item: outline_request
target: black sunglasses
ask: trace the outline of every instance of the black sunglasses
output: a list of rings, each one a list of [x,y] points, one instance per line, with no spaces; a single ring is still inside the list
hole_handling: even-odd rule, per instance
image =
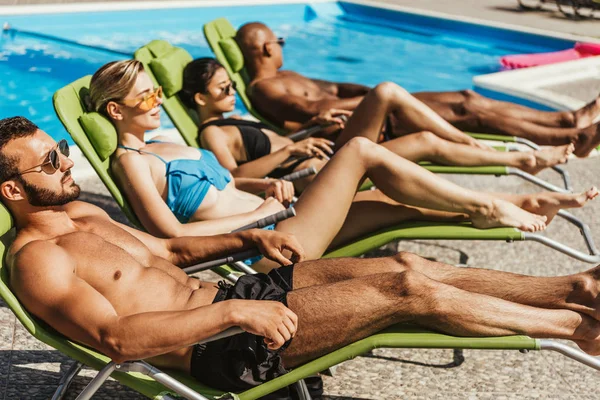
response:
[[[230,81],[230,83],[223,87],[222,92],[222,93],[226,93],[227,95],[234,94],[236,94],[235,93],[237,89],[237,85],[235,81]]]
[[[268,43],[276,43],[281,47],[283,48],[285,44],[285,39],[282,37],[280,37],[275,40],[266,41],[265,44],[266,45]]]
[[[16,173],[12,176],[17,176],[32,172],[39,172],[34,170],[41,167],[41,171],[49,175],[54,174],[57,170],[61,168],[61,164],[59,152],[66,157],[69,157],[70,153],[69,145],[67,141],[65,139],[58,141],[56,148],[50,151],[47,157],[45,162],[34,166],[22,171]]]

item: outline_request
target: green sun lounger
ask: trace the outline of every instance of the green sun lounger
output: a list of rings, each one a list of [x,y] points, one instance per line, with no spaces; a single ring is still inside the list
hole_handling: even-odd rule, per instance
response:
[[[271,127],[275,131],[281,134],[287,134],[284,130],[269,121],[256,110],[247,94],[247,86],[250,80],[244,65],[244,58],[240,48],[235,40],[236,30],[226,18],[219,18],[204,25],[204,35],[216,58],[225,68],[231,80],[237,84],[237,92],[248,111],[255,117]],[[510,175],[517,176],[548,190],[555,191],[566,191],[558,187],[516,168],[501,166],[473,167],[433,166],[427,163],[424,167],[438,173],[474,174],[481,175],[493,175],[497,176]],[[518,143],[536,149],[540,149],[535,143],[522,138],[499,135],[472,133],[471,136],[481,140],[489,140],[514,144]],[[146,46],[154,56],[165,55],[168,50],[168,43],[161,41],[153,41]],[[557,165],[553,170],[560,174],[567,191],[571,190],[570,178],[567,172]],[[514,149],[510,145],[507,149]]]
[[[562,210],[558,214],[578,226],[582,231],[591,255],[580,252],[539,234],[523,232],[513,228],[476,229],[468,223],[451,223],[409,222],[377,232],[338,248],[326,255],[332,257],[357,256],[396,240],[471,240],[536,241],[562,252],[579,260],[591,263],[600,263],[600,254],[596,249],[588,227],[574,216]],[[86,97],[91,76],[86,76],[56,91],[53,97],[55,111],[66,129],[100,177],[121,208],[134,224],[141,227],[126,199],[116,183],[110,171],[110,157],[117,147],[117,136],[115,128],[107,118],[96,112],[87,112],[82,99]],[[216,273],[230,275],[230,270],[217,270]]]
[[[53,98],[56,113],[74,141],[90,163],[110,193],[130,222],[138,228],[143,229],[132,208],[114,180],[110,167],[110,157],[116,148],[117,142],[116,133],[112,124],[105,118],[94,112],[90,113],[86,112],[83,100],[88,94],[91,76],[87,76],[78,80],[56,92]],[[212,270],[228,280],[235,280],[240,273],[227,265]],[[99,132],[99,135],[86,135],[86,130]]]
[[[89,399],[110,375],[122,384],[152,399],[174,400],[181,397],[191,399],[211,399],[221,396],[231,399],[246,400],[256,399],[295,382],[376,348],[386,347],[393,348],[493,349],[504,350],[555,350],[579,362],[600,370],[600,363],[597,359],[566,345],[549,340],[534,339],[524,336],[517,336],[486,338],[474,338],[454,337],[409,326],[395,326],[335,351],[297,368],[285,375],[243,393],[227,394],[206,386],[179,372],[158,370],[141,361],[128,362],[117,366],[107,357],[92,349],[69,340],[27,312],[9,288],[9,272],[5,262],[7,249],[14,238],[13,222],[10,215],[4,206],[0,203],[0,256],[2,260],[0,271],[0,296],[32,336],[76,361],[62,378],[53,399],[60,399],[65,393],[83,365],[96,370],[102,370],[90,384],[80,399]]]

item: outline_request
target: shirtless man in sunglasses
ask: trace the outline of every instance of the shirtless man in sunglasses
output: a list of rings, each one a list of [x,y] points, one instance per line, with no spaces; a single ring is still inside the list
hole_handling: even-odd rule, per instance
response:
[[[18,233],[7,254],[11,288],[28,311],[70,339],[91,346],[119,363],[142,358],[157,366],[178,369],[211,386],[227,391],[242,391],[277,376],[294,367],[397,323],[409,322],[453,335],[474,336],[528,335],[533,337],[571,339],[589,354],[600,354],[598,299],[600,267],[565,277],[535,277],[471,268],[458,268],[407,253],[379,259],[326,259],[302,262],[304,251],[292,234],[258,230],[206,237],[157,238],[114,221],[100,208],[76,200],[80,190],[69,174],[73,165],[65,142],[58,143],[25,118],[17,117],[0,121],[0,199],[13,216]],[[207,283],[188,276],[179,268],[251,248],[258,248],[267,258],[276,254],[289,265],[267,274],[245,275],[234,285]],[[201,345],[195,343],[237,325],[246,333]],[[282,254],[284,248],[293,254],[288,260]]]
[[[393,112],[389,117],[387,133],[394,137],[420,131],[429,131],[447,140],[477,146],[482,145],[461,131],[481,132],[522,137],[541,145],[559,146],[571,143],[575,145],[574,155],[585,157],[600,144],[600,96],[579,110],[572,112],[543,112],[512,103],[498,101],[484,97],[470,90],[454,92],[423,92],[410,94],[397,85],[387,82],[377,86],[383,97],[379,107],[385,108],[392,99],[399,99],[405,103],[402,112]],[[271,121],[289,130],[294,130],[314,116],[332,109],[354,110],[372,89],[363,85],[347,83],[338,83],[308,78],[292,71],[281,70],[283,63],[283,38],[278,38],[265,24],[254,22],[243,25],[237,33],[236,39],[244,55],[246,69],[251,81],[247,93],[257,110]],[[367,110],[363,118],[369,118],[374,110]]]

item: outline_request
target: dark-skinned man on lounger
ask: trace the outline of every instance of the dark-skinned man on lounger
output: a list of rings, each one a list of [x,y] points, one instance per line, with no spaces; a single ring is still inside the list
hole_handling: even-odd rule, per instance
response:
[[[507,102],[502,102],[487,98],[469,90],[453,92],[423,92],[410,94],[398,86],[390,83],[390,88],[403,93],[407,109],[419,111],[430,118],[410,118],[413,113],[394,112],[389,116],[387,134],[393,137],[420,131],[430,131],[447,140],[477,146],[483,146],[461,131],[481,132],[522,137],[541,145],[559,146],[571,143],[575,145],[574,155],[585,157],[600,144],[600,96],[578,111],[544,112]],[[243,25],[237,32],[236,39],[244,55],[245,65],[251,80],[247,93],[257,110],[271,121],[289,130],[295,130],[312,118],[330,109],[354,110],[371,88],[362,85],[347,83],[338,83],[308,78],[292,71],[281,70],[283,63],[283,39],[277,37],[265,24],[254,22]],[[444,120],[450,124],[443,124]]]
[[[457,336],[492,336],[520,334],[573,340],[589,354],[600,354],[599,268],[564,277],[533,277],[473,268],[458,268],[405,253],[378,259],[327,259],[303,262],[303,249],[292,235],[274,231],[253,230],[209,237],[158,238],[113,221],[101,208],[76,200],[80,191],[71,175],[72,163],[65,140],[58,143],[25,118],[15,117],[0,121],[0,199],[13,215],[18,235],[7,253],[11,288],[28,311],[71,339],[89,345],[118,362],[145,358],[155,366],[179,369],[219,389],[230,391],[247,389],[303,363],[397,323],[409,322]],[[286,265],[270,273],[242,276],[235,285],[206,283],[186,275],[180,267],[256,247],[266,256]],[[200,345],[194,344],[233,326],[241,327],[246,333]],[[243,371],[237,376],[230,371]]]

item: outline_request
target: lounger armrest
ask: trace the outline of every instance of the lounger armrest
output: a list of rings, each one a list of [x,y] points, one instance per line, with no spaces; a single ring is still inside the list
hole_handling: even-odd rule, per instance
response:
[[[280,178],[282,180],[290,181],[290,182],[310,176],[316,174],[317,172],[316,168],[314,166],[307,168],[285,175]]]
[[[247,225],[241,227],[232,231],[233,232],[237,232],[252,229],[261,229],[267,226],[272,225],[296,215],[295,209],[292,206],[287,209],[271,215]]]
[[[310,137],[323,129],[323,127],[319,125],[315,125],[317,126],[310,127],[296,132],[289,135],[287,135],[287,137],[295,142],[305,139],[309,137]]]
[[[257,249],[253,249],[233,254],[234,255],[210,261],[183,268],[183,270],[187,275],[203,271],[224,265],[231,264],[235,262],[258,256],[261,254]]]

